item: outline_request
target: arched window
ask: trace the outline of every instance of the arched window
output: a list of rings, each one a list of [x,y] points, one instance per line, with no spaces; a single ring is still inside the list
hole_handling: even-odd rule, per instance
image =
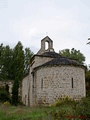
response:
[[[45,49],[46,51],[49,47],[49,43],[47,42],[45,42]]]

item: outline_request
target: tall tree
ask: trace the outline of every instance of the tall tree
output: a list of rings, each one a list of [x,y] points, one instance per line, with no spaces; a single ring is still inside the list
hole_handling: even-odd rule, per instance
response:
[[[14,65],[14,71],[13,69],[14,73],[14,80],[18,75],[18,77],[21,81],[24,70],[24,52],[23,47],[21,42],[19,41],[13,50],[13,62],[14,60],[13,65],[14,63],[13,67]]]
[[[12,105],[17,105],[18,103],[18,94],[19,82],[19,78],[17,76],[14,81],[13,87],[12,90]]]
[[[12,79],[12,71],[13,65],[12,67],[13,63],[13,57],[12,48],[11,50],[8,44],[7,46],[3,47],[5,46],[2,47],[1,55],[0,64],[1,62],[0,68],[1,66],[1,73],[2,79],[6,80],[7,79]]]
[[[3,54],[2,56],[3,50],[3,44],[1,44],[0,47],[0,80],[4,79],[2,77],[2,73],[3,63],[1,62],[3,62],[2,58]]]
[[[18,94],[19,82],[22,78],[24,70],[24,52],[23,47],[21,43],[22,42],[18,42],[18,43],[15,47],[13,51],[13,56],[14,64],[13,62],[14,66],[14,82],[12,92],[12,104],[17,105],[18,101]]]
[[[31,57],[35,54],[29,49],[31,48],[25,48],[25,53],[24,54],[25,58],[24,63],[25,67],[24,70],[24,74],[27,74],[29,71],[30,65],[30,61]]]
[[[86,79],[86,83],[88,83],[87,88],[88,89],[90,89],[90,70],[89,70],[87,71],[86,72],[86,77],[85,75]]]
[[[73,48],[70,50],[71,49],[66,49],[59,51],[59,54],[65,57],[67,57],[73,59],[74,59],[78,62],[82,64],[84,64],[85,60],[85,56],[79,51],[81,50],[75,50],[77,49]]]
[[[87,94],[86,93],[87,97],[90,97],[90,70],[87,70],[85,75],[86,85],[86,92]]]
[[[19,41],[15,47],[13,48],[15,49],[11,49],[9,45],[5,46],[4,47],[2,43],[0,46],[0,80],[14,80],[14,82],[12,92],[12,104],[16,101],[17,103],[18,99],[18,92],[19,82],[23,77],[23,75],[27,74],[29,70],[30,62],[31,56],[32,58],[33,52],[29,49],[31,48],[25,48],[25,49],[24,51],[23,46],[21,42]]]

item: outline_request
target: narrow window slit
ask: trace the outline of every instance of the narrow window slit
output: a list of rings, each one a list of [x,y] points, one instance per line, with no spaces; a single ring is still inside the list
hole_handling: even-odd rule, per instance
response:
[[[43,89],[43,79],[41,79],[41,89]]]
[[[73,89],[73,77],[71,80],[72,87]]]

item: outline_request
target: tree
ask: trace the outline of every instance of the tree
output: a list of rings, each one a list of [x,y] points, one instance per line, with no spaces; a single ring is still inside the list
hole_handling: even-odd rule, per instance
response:
[[[70,50],[71,49],[66,49],[59,51],[59,54],[65,57],[72,59],[74,59],[78,62],[82,64],[84,64],[85,60],[85,56],[79,51],[81,50],[75,50],[77,49],[73,48]]]
[[[30,66],[30,61],[31,57],[35,54],[29,49],[31,48],[25,48],[25,50],[24,57],[25,55],[24,64],[25,66],[24,70],[24,74],[28,74]]]
[[[86,83],[88,83],[87,88],[88,89],[90,89],[90,71],[89,69],[86,73],[86,77],[85,75],[86,79]]]
[[[18,101],[18,95],[19,81],[23,79],[22,78],[24,70],[24,52],[23,47],[21,43],[22,42],[18,42],[18,43],[15,47],[13,51],[13,57],[14,63],[13,61],[14,70],[13,68],[14,78],[14,82],[12,92],[12,104],[17,105]]]
[[[86,43],[89,44],[90,44],[90,42]],[[90,38],[87,39],[90,40]]]
[[[13,56],[12,49],[10,49],[9,45],[5,46],[2,46],[1,44],[0,49],[0,64],[1,62],[0,67],[0,77],[4,80],[8,79],[12,79],[12,71],[11,73],[13,66],[12,67],[13,64]]]
[[[33,52],[29,49],[31,48],[25,48],[25,49],[24,51],[23,46],[21,42],[19,41],[16,46],[12,49],[11,49],[9,45],[3,46],[3,44],[0,45],[0,80],[13,80],[14,82],[12,92],[12,103],[13,105],[15,101],[18,102],[18,89],[20,80],[22,80],[23,76],[24,75],[28,73],[29,71],[30,64],[30,60],[33,54]]]
[[[17,76],[14,81],[13,87],[12,90],[12,105],[17,105],[18,103],[18,94],[19,82],[19,78]]]
[[[2,80],[2,71],[3,65],[2,60],[3,62],[2,58],[3,54],[2,56],[3,48],[3,44],[1,44],[0,47],[0,80]]]
[[[86,93],[87,97],[90,97],[90,70],[87,70],[85,75],[86,85],[86,92],[87,94]]]
[[[24,52],[23,47],[21,42],[19,41],[13,50],[13,62],[14,60],[13,64],[14,70],[13,69],[14,74],[13,72],[14,76],[14,78],[15,80],[17,76],[19,79],[20,80],[21,80],[23,75],[24,69]]]

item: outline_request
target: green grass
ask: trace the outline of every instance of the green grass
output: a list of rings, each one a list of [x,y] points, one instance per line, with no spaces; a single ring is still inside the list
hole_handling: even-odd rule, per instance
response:
[[[0,120],[39,120],[46,115],[46,111],[48,111],[52,108],[31,108],[24,106],[16,106],[18,107],[12,106],[5,106],[1,105],[0,108]]]
[[[0,109],[0,120],[49,120],[53,120],[53,118],[51,119],[51,114],[54,114],[52,113],[57,112],[57,114],[60,109],[59,107],[49,107],[35,108],[31,108],[23,106],[16,106],[18,107],[12,106],[8,106],[4,107],[6,106],[1,106]],[[69,108],[65,109],[67,108],[62,108],[61,111],[64,110],[69,110],[70,112],[71,108]]]
[[[59,101],[59,102],[54,104],[53,106],[49,107],[42,107],[32,108],[24,106],[17,106],[17,107],[15,106],[0,104],[0,120],[69,120],[71,119],[66,117],[69,116],[77,116],[79,115],[84,116],[88,116],[86,117],[90,116],[90,98],[86,98],[81,101],[79,102],[74,102],[66,100],[63,102],[64,101]],[[80,120],[80,118],[76,117],[78,118],[74,118],[74,120]],[[82,119],[85,120],[89,120],[90,118],[85,118],[87,119]],[[87,108],[88,105],[88,110]]]

